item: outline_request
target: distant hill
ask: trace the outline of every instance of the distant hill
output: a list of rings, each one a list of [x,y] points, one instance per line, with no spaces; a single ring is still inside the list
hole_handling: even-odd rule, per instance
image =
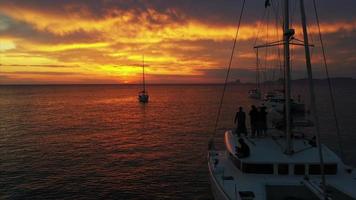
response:
[[[356,79],[355,79],[351,77],[335,77],[330,79],[332,83],[337,84],[356,84]],[[306,78],[302,78],[304,79],[298,79],[292,80],[292,83],[295,84],[308,84],[308,79]],[[279,84],[277,83],[283,84],[283,79],[279,79],[281,80],[271,81],[266,81],[260,84],[268,84],[266,85],[273,84]],[[250,82],[242,82],[239,80],[233,82],[229,82],[229,84],[243,84],[245,85],[254,84],[256,83]],[[327,83],[327,79],[313,79],[315,84],[321,83],[319,84],[326,83]]]
[[[339,84],[354,84],[356,83],[356,79],[355,79],[351,77],[335,77],[330,79],[332,83]],[[299,83],[301,84],[308,83],[308,79],[304,78],[306,79],[298,79],[291,81],[294,83]],[[314,79],[314,83],[327,83],[327,79]]]

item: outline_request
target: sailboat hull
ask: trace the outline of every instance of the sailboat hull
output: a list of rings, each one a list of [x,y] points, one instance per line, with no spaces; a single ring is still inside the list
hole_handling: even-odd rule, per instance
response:
[[[210,163],[211,161],[209,157],[208,167],[209,169],[209,179],[211,187],[211,191],[214,198],[214,200],[226,200],[230,199],[228,197],[220,186],[213,173],[212,164]]]
[[[218,183],[214,183],[214,180],[211,180],[214,178],[210,177],[211,189],[212,195],[213,193],[214,200],[227,200],[229,199],[225,196],[224,195],[218,185],[215,185]]]
[[[149,96],[147,92],[146,91],[145,75],[145,70],[144,57],[143,55],[142,74],[142,78],[143,90],[139,93],[138,98],[139,102],[143,103],[147,103],[149,100]]]
[[[249,98],[256,99],[261,99],[261,92],[257,89],[253,89],[255,90],[251,90],[248,92]]]
[[[149,96],[146,94],[141,94],[138,96],[139,102],[143,103],[147,103],[149,100]]]

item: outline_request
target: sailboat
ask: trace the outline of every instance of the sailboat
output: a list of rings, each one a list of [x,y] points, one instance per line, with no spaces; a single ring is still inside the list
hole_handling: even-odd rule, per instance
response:
[[[260,99],[261,97],[261,93],[259,88],[254,88],[256,89],[249,90],[249,92],[248,93],[250,98],[256,99]]]
[[[144,103],[148,103],[149,99],[149,96],[147,91],[146,90],[145,75],[145,67],[144,58],[143,56],[142,71],[142,84],[143,90],[139,92],[138,97],[139,102]]]
[[[227,130],[224,134],[224,145],[226,150],[216,150],[214,143],[214,136],[217,128],[209,141],[208,161],[209,176],[213,195],[216,200],[278,200],[292,199],[347,200],[356,199],[356,169],[345,164],[339,156],[325,145],[321,144],[318,118],[315,99],[308,38],[304,6],[304,0],[299,0],[304,40],[302,46],[304,47],[308,74],[311,109],[314,118],[315,128],[315,136],[308,138],[305,132],[294,132],[291,116],[290,58],[290,45],[293,45],[293,36],[295,32],[289,25],[289,0],[283,0],[283,40],[278,44],[283,46],[284,50],[285,87],[284,91],[285,99],[284,103],[285,107],[284,127],[282,131],[276,130],[269,130],[269,136],[253,138],[245,136],[237,137],[232,130]],[[249,150],[241,150],[247,146]]]
[[[274,110],[278,112],[282,113],[284,112],[285,102],[286,101],[284,95],[285,94],[278,91],[271,91],[273,92],[268,92],[263,100],[262,104],[269,110]],[[306,111],[305,105],[300,99],[299,97],[297,101],[295,99],[291,98],[290,97],[291,110],[293,114],[298,115],[303,115],[307,112]]]

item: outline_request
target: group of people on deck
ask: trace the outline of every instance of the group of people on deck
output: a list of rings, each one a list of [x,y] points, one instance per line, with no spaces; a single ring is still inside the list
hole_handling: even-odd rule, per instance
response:
[[[260,136],[266,136],[267,134],[267,116],[266,107],[263,106],[258,108],[256,106],[252,105],[249,114],[250,118],[251,136],[251,137]],[[246,125],[246,114],[243,109],[243,107],[239,107],[239,109],[235,116],[234,122],[235,124],[237,123],[236,133],[240,138],[241,134],[243,134],[248,137],[248,133]]]

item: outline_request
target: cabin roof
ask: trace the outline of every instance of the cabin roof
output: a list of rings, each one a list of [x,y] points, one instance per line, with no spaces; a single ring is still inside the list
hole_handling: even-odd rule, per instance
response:
[[[250,148],[250,156],[246,158],[241,158],[240,161],[248,163],[258,163],[263,164],[276,163],[315,164],[319,164],[320,160],[318,151],[318,147],[313,147],[309,144],[307,140],[303,139],[297,139],[293,140],[293,148],[295,153],[288,155],[284,153],[285,145],[285,138],[281,138],[275,139],[271,137],[257,138],[249,138],[243,137],[246,143]],[[340,161],[339,157],[326,146],[322,145],[322,149],[324,161],[324,163],[339,163]],[[234,155],[236,155],[235,147],[238,143],[237,140],[238,138],[229,131],[225,134],[225,140],[228,151]]]

